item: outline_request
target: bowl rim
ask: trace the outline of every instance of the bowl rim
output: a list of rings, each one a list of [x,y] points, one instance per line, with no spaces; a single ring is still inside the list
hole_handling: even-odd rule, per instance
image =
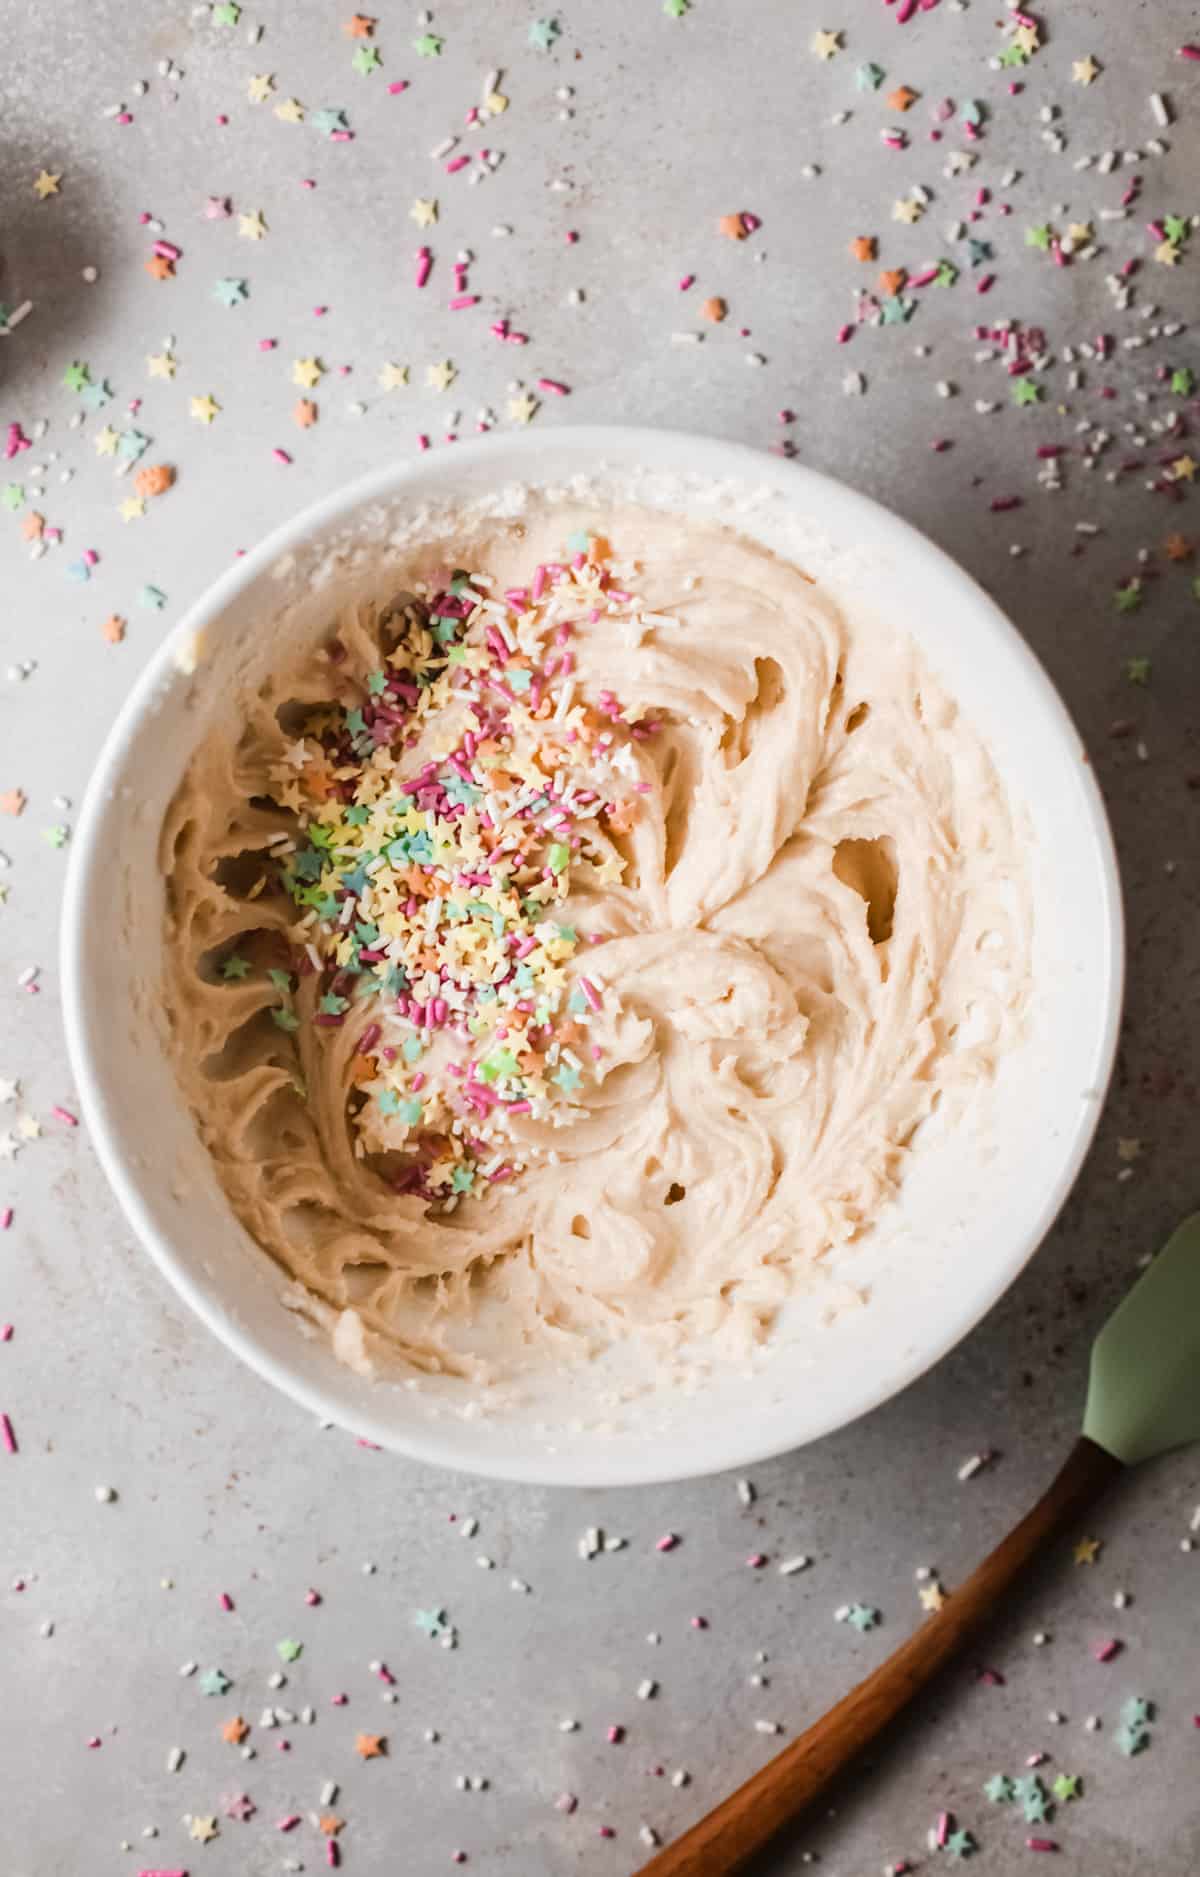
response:
[[[177,648],[184,637],[216,622],[235,598],[284,556],[375,502],[418,490],[430,464],[420,457],[382,464],[306,505],[240,557],[195,599],[141,672],[115,716],[89,778],[71,846],[61,914],[59,956],[64,1031],[88,1138],[124,1215],[163,1276],[214,1335],[254,1372],[311,1413],[391,1452],[438,1466],[515,1483],[581,1487],[665,1484],[764,1462],[852,1424],[910,1386],[969,1334],[1017,1279],[1047,1236],[1075,1182],[1099,1122],[1115,1062],[1125,987],[1125,929],[1117,857],[1107,810],[1091,764],[1082,762],[1080,780],[1104,917],[1095,937],[1105,959],[1103,1017],[1092,1038],[1091,1099],[1081,1109],[1034,1219],[1004,1261],[932,1339],[924,1340],[866,1388],[854,1412],[810,1417],[804,1433],[734,1437],[714,1460],[709,1451],[663,1463],[650,1443],[627,1456],[607,1453],[596,1467],[549,1449],[519,1457],[482,1448],[466,1458],[438,1423],[401,1432],[338,1400],[274,1355],[250,1328],[223,1309],[151,1217],[121,1143],[103,1070],[91,1043],[86,945],[89,903],[102,888],[100,831],[117,777],[136,743],[153,700],[178,673]],[[780,478],[776,459],[751,445],[666,427],[572,424],[456,445],[453,462],[469,467],[495,456],[499,474],[536,483],[541,454],[567,447],[594,463],[608,451],[642,451],[649,461],[670,448],[704,476],[747,484]],[[1002,639],[1065,742],[1084,748],[1077,726],[1043,664],[1008,616],[964,568],[919,529],[882,504],[821,471],[788,461],[786,493],[802,510],[807,490],[861,522],[863,534],[933,565]],[[513,457],[529,459],[525,468],[509,469]],[[721,458],[720,471],[707,467],[713,454]]]

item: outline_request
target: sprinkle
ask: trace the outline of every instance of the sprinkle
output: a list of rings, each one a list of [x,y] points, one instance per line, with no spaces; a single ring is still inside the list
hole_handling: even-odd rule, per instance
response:
[[[675,1533],[666,1533],[656,1541],[655,1548],[658,1552],[663,1553],[673,1550],[681,1541]]]
[[[6,1451],[10,1454],[16,1454],[19,1450],[14,1430],[9,1415],[5,1413],[0,1413],[0,1436]]]
[[[806,1554],[797,1554],[779,1563],[778,1570],[780,1575],[789,1576],[801,1572],[810,1566],[811,1560]]]

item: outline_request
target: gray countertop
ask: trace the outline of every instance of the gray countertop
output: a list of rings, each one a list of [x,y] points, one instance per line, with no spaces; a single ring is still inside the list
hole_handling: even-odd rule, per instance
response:
[[[0,342],[0,438],[19,423],[0,514],[0,809],[0,851],[0,1074],[22,1086],[0,1115],[0,1316],[0,1400],[20,1450],[0,1456],[4,1871],[13,1877],[152,1870],[254,1874],[325,1866],[320,1814],[336,1813],[347,1870],[433,1877],[460,1851],[488,1877],[631,1871],[647,1855],[638,1828],[674,1834],[806,1724],[921,1619],[919,1568],[951,1588],[1042,1487],[1075,1431],[1090,1336],[1148,1251],[1196,1201],[1198,611],[1185,537],[1200,532],[1186,438],[1199,413],[1188,383],[1200,237],[1161,222],[1198,207],[1200,64],[1176,53],[1200,28],[1186,5],[1056,7],[1032,57],[997,68],[1021,22],[979,3],[915,13],[849,0],[819,16],[796,0],[697,0],[676,19],[655,0],[576,0],[546,52],[528,43],[533,12],[508,0],[436,11],[441,54],[421,57],[416,12],[384,8],[371,38],[346,36],[338,9],[306,0],[223,10],[94,1],[33,10],[2,0],[0,302],[33,308]],[[938,1370],[859,1425],[753,1472],[754,1503],[727,1476],[672,1489],[583,1493],[507,1488],[429,1472],[321,1430],[234,1363],[163,1286],[118,1215],[80,1128],[59,1030],[55,919],[74,808],[114,711],[164,630],[245,544],[361,469],[496,423],[539,377],[559,382],[532,422],[639,419],[791,448],[897,508],[963,561],[1019,623],[1076,713],[1112,810],[1128,899],[1131,975],[1120,1065],[1091,1161],[1055,1230],[1010,1296]],[[926,1832],[943,1809],[976,1839],[981,1870],[1024,1869],[1027,1835],[1048,1837],[1080,1877],[1192,1877],[1199,1865],[1198,1463],[1184,1454],[1129,1480],[1098,1515],[1095,1563],[1056,1557],[995,1632],[770,1866],[863,1876],[904,1858],[933,1863]],[[983,1797],[983,1782],[1038,1753],[1082,1786],[1043,1826]],[[125,520],[132,478],[113,474],[139,430],[178,483]],[[988,326],[1041,327],[1024,406]],[[880,271],[946,260],[960,276],[858,305]],[[1156,1704],[1149,1749],[1130,1760],[1114,1744],[1127,1698]],[[292,360],[322,363],[314,426],[296,426]],[[73,360],[113,394],[101,410],[61,382]],[[863,1636],[833,1618],[852,1599],[879,1606],[882,1626]],[[509,109],[466,124],[494,69]],[[583,1562],[577,1541],[591,1525],[628,1542]],[[443,1649],[413,1619],[441,1607],[458,1632]],[[479,305],[448,310],[459,250]],[[145,270],[157,238],[182,250],[165,280]],[[723,239],[719,218],[759,217],[748,240]],[[250,1724],[245,1760],[220,1729],[239,1714]],[[930,198],[915,224],[893,217],[918,187]],[[383,391],[384,363],[410,366],[408,389]],[[434,252],[430,286],[414,287],[414,251]],[[386,1735],[386,1756],[363,1761],[357,1734]],[[448,358],[458,378],[437,393],[425,369]],[[227,308],[212,289],[244,279],[249,298]],[[414,226],[414,199],[437,199],[436,225]],[[842,35],[828,61],[809,44],[818,28]],[[502,317],[530,343],[503,345],[488,329]],[[199,1677],[217,1667],[234,1685],[209,1698]],[[980,1451],[997,1457],[965,1483],[957,1469]],[[724,324],[698,318],[708,296],[728,302]],[[876,237],[874,263],[851,257],[854,237]]]

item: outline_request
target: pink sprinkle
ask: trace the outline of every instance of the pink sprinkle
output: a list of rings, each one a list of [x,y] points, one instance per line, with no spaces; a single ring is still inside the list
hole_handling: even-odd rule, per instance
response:
[[[99,1736],[92,1736],[86,1743],[88,1750],[96,1750],[102,1747],[102,1742]]]
[[[547,394],[562,397],[570,395],[570,388],[564,383],[546,378],[540,378],[536,381],[539,389]]]
[[[290,465],[292,461],[291,456],[281,448],[277,447],[272,450],[273,460],[283,465]]]
[[[456,173],[469,164],[471,160],[470,155],[462,154],[449,160],[445,165],[445,171],[449,174]]]
[[[138,1877],[189,1877],[185,1870],[148,1870],[139,1871]]]
[[[99,560],[99,555],[95,550],[90,548],[84,550],[82,557],[86,565],[90,567],[97,565]],[[62,1111],[55,1109],[54,1112],[59,1115]]]
[[[457,1864],[463,1864],[468,1861],[466,1852],[458,1848],[452,1855],[452,1861]]]
[[[577,1807],[578,1801],[576,1795],[568,1792],[562,1792],[555,1801],[555,1809],[567,1815],[573,1814]]]
[[[611,1839],[615,1836],[615,1830],[611,1826],[605,1825],[601,1825],[598,1829],[598,1833],[602,1838]]]
[[[409,81],[403,80],[395,80],[388,84],[387,89],[390,95],[399,95],[409,88]]]
[[[997,497],[992,500],[989,506],[991,511],[997,513],[1010,511],[1020,507],[1022,503],[1020,496],[1009,496]]]
[[[277,347],[278,341],[273,338],[261,338],[258,342],[259,349],[263,351],[270,351]]]
[[[292,1814],[279,1819],[276,1823],[276,1829],[281,1832],[290,1832],[303,1821],[300,1814]]]
[[[1028,1837],[1025,1844],[1029,1850],[1036,1852],[1045,1852],[1054,1853],[1058,1851],[1059,1847],[1056,1841],[1042,1838]]]
[[[14,1332],[14,1326],[10,1323],[5,1323],[0,1328],[0,1343],[7,1343],[12,1340]]]
[[[0,1436],[8,1453],[15,1454],[19,1451],[16,1437],[9,1416],[5,1413],[0,1413]]]
[[[182,250],[172,243],[160,239],[155,241],[153,245],[153,251],[156,256],[174,261],[182,257]]]
[[[842,325],[838,330],[836,337],[836,341],[839,345],[843,345],[847,343],[853,338],[855,329],[853,325],[847,323]]]
[[[335,1839],[331,1837],[326,1840],[325,1853],[325,1861],[329,1867],[336,1868],[340,1865],[340,1853]]]
[[[678,1536],[673,1533],[666,1533],[656,1541],[655,1549],[659,1552],[667,1552],[673,1550],[680,1542]]]
[[[989,292],[995,281],[995,275],[989,274],[979,279],[976,284],[976,290],[980,295]]]
[[[1026,1767],[1033,1768],[1041,1765],[1046,1761],[1047,1755],[1043,1752],[1039,1750],[1027,1756],[1025,1763]]]
[[[1112,1660],[1121,1652],[1123,1645],[1118,1638],[1110,1638],[1095,1646],[1093,1652],[1095,1659],[1102,1664]]]
[[[1005,1686],[1004,1676],[999,1672],[991,1668],[984,1668],[980,1672],[978,1677],[979,1681],[988,1686]]]
[[[78,1117],[70,1111],[56,1104],[51,1111],[54,1116],[65,1124],[71,1127],[78,1127]],[[93,556],[89,564],[94,564],[96,556]],[[86,553],[84,559],[88,558]]]
[[[581,976],[579,981],[581,989],[593,1012],[598,1012],[602,1007],[602,997],[590,979]]]
[[[1200,46],[1192,44],[1186,44],[1178,48],[1177,56],[1188,60],[1200,62]]]
[[[224,1591],[220,1593],[219,1600],[220,1606],[224,1611],[229,1612],[233,1611],[235,1606],[232,1599],[228,1593]]]
[[[678,281],[678,291],[687,291],[694,283],[696,277],[692,274],[686,274]]]
[[[937,277],[939,269],[931,267],[914,276],[910,276],[905,284],[910,288],[915,289],[924,287],[932,283]]]
[[[903,25],[911,18],[917,7],[917,0],[901,0],[897,12],[897,23]]]
[[[623,1740],[625,1731],[623,1726],[619,1725],[608,1726],[606,1733],[606,1738],[610,1744],[618,1744]]]
[[[427,451],[431,446],[429,436],[423,433],[418,435],[417,441],[418,447],[421,451]]]
[[[344,1693],[339,1693],[331,1697],[331,1704],[341,1707],[347,1705],[348,1701],[348,1696]]]
[[[944,1848],[947,1843],[950,1834],[952,1822],[952,1814],[944,1811],[938,1815],[936,1830],[936,1841],[938,1848]]]
[[[471,307],[479,303],[480,296],[469,294],[460,294],[453,297],[449,302],[449,310],[463,310]]]
[[[394,1685],[396,1679],[384,1663],[380,1663],[376,1672],[381,1680],[390,1685]]]
[[[754,1553],[747,1556],[746,1563],[749,1568],[756,1569],[762,1568],[768,1561],[765,1554],[758,1553]]]
[[[426,284],[432,268],[433,260],[431,251],[427,246],[422,246],[417,250],[416,263],[415,285],[419,288],[423,288]]]
[[[694,1615],[689,1619],[691,1628],[698,1630],[705,1630],[709,1627],[707,1618],[701,1615]]]

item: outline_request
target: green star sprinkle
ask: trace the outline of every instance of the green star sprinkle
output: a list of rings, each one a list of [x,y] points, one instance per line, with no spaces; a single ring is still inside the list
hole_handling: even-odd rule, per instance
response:
[[[1006,1775],[998,1772],[983,1787],[984,1794],[992,1804],[1000,1804],[1012,1802],[1015,1792],[1013,1781]]]
[[[663,0],[663,11],[667,16],[678,20],[684,18],[690,8],[691,0]]]
[[[1036,405],[1040,401],[1041,393],[1041,387],[1033,379],[1023,376],[1015,380],[1012,389],[1013,401],[1018,406]]]
[[[206,1696],[223,1696],[232,1685],[231,1680],[218,1668],[213,1667],[200,1676],[199,1685],[201,1692]]]
[[[227,26],[236,26],[241,16],[241,7],[233,0],[221,0],[220,4],[214,6],[212,16],[216,24]]]
[[[69,838],[70,830],[66,824],[57,824],[43,831],[43,837],[52,848],[59,849],[65,846]]]
[[[285,1638],[277,1643],[276,1648],[277,1653],[281,1660],[290,1663],[296,1661],[302,1653],[303,1644],[293,1639]]]
[[[1028,56],[1024,51],[1022,47],[1014,42],[1005,47],[999,56],[998,63],[1003,68],[1009,68],[1024,65],[1028,60]]]
[[[528,33],[528,43],[534,49],[547,52],[561,34],[561,28],[556,18],[549,17],[531,22]]]
[[[1029,1794],[1022,1802],[1023,1816],[1026,1823],[1032,1824],[1045,1822],[1049,1815],[1048,1800],[1041,1790]]]
[[[24,499],[24,492],[23,485],[16,483],[7,483],[0,492],[0,499],[5,507],[11,511],[15,511],[22,506]]]
[[[292,1033],[299,1029],[299,1021],[293,1012],[283,1007],[278,1007],[271,1010],[272,1018],[276,1026],[288,1033]]]
[[[138,595],[139,603],[148,609],[162,610],[166,602],[166,595],[155,586],[147,584],[140,589]]]
[[[1167,240],[1173,245],[1178,246],[1187,239],[1191,231],[1190,220],[1171,215],[1163,217],[1163,226]]]
[[[846,1619],[859,1633],[864,1633],[876,1627],[880,1620],[880,1614],[877,1608],[855,1603],[847,1612]]]
[[[1170,389],[1173,394],[1185,397],[1191,394],[1194,383],[1194,375],[1189,367],[1176,368],[1172,373],[1170,381]]]
[[[882,83],[886,75],[884,69],[872,62],[867,62],[857,68],[855,75],[856,88],[861,91],[876,91]]]
[[[1080,1797],[1080,1781],[1079,1776],[1068,1775],[1061,1772],[1053,1781],[1052,1790],[1055,1799],[1060,1802],[1068,1802]]]
[[[1117,587],[1114,592],[1114,607],[1119,614],[1127,614],[1138,610],[1142,604],[1143,590],[1141,580],[1135,577],[1123,585]]]
[[[227,307],[231,308],[248,299],[248,286],[244,279],[226,277],[217,281],[213,290],[213,297]]]
[[[235,953],[225,959],[221,968],[222,978],[227,981],[239,981],[245,978],[250,968],[248,961]]]
[[[65,388],[79,393],[90,381],[89,369],[86,363],[80,362],[74,362],[67,369],[63,376],[62,382]]]
[[[1052,237],[1052,230],[1048,224],[1030,226],[1025,232],[1025,244],[1046,252],[1049,250]]]
[[[363,76],[369,75],[378,69],[381,64],[380,54],[374,46],[363,45],[355,52],[352,62],[354,69]]]
[[[957,280],[959,271],[953,263],[946,259],[940,259],[937,263],[937,273],[933,282],[934,287],[952,287]]]
[[[1125,675],[1130,683],[1143,687],[1148,685],[1152,669],[1152,662],[1150,658],[1145,656],[1135,656],[1128,659],[1125,663]]]
[[[970,1856],[977,1848],[975,1841],[968,1830],[960,1830],[951,1834],[946,1841],[945,1849],[954,1860],[961,1860]]]
[[[992,260],[994,256],[994,251],[991,243],[982,239],[969,238],[967,244],[970,258],[970,262],[973,267]]]
[[[426,58],[440,56],[444,42],[438,35],[426,33],[419,36],[412,42],[413,48],[421,58]]]

